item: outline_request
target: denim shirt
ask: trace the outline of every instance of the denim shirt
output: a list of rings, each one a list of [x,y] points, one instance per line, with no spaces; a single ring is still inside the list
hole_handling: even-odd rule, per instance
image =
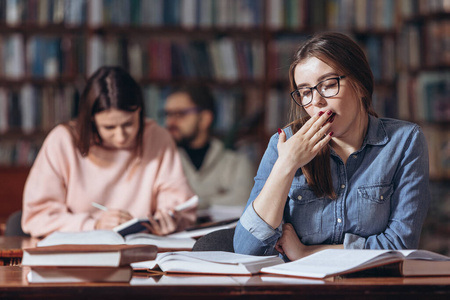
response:
[[[332,199],[324,197],[318,198],[307,184],[305,177],[300,168],[296,173],[289,191],[284,211],[283,222],[292,224],[302,243],[306,245],[327,244],[343,244],[345,249],[398,249],[417,248],[422,227],[430,202],[428,153],[427,144],[423,133],[417,125],[404,121],[370,116],[367,134],[360,149],[349,156],[345,165],[331,148],[330,160],[333,185],[338,199]],[[258,170],[253,188],[245,209],[235,230],[234,243],[235,252],[256,255],[268,255],[276,253],[275,244],[282,234],[282,224],[277,228],[273,228],[260,218],[251,205],[262,189],[278,156],[277,148],[278,134],[274,134],[271,138]],[[288,127],[285,131],[288,138],[292,136],[292,130]]]

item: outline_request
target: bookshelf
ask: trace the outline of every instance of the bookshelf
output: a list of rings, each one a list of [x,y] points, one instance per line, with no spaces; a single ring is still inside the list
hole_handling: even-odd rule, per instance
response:
[[[355,0],[145,0],[84,0],[70,1],[0,0],[0,175],[7,176],[14,171],[23,175],[17,181],[22,185],[44,137],[54,125],[77,115],[78,98],[86,79],[95,69],[104,64],[120,65],[127,69],[142,86],[147,105],[147,115],[162,124],[160,113],[166,96],[172,86],[187,82],[206,82],[213,90],[220,110],[215,131],[228,145],[248,154],[257,165],[270,136],[286,123],[290,101],[287,76],[291,56],[301,41],[316,31],[335,30],[350,34],[365,49],[375,76],[374,106],[380,115],[408,120],[418,123],[423,127],[429,142],[432,183],[437,186],[434,196],[443,207],[449,207],[449,190],[446,183],[450,182],[449,135],[450,116],[448,100],[450,80],[449,22],[450,10],[448,1],[385,0],[381,1]],[[1,197],[16,203],[21,202],[20,195]],[[448,253],[450,247],[439,245]],[[450,224],[447,216],[443,224]],[[446,211],[439,206],[435,211]]]
[[[446,1],[404,1],[401,12],[402,22],[398,31],[399,46],[397,50],[398,64],[397,97],[399,112],[399,118],[413,121],[421,125],[426,136],[429,148],[430,166],[430,182],[432,201],[424,227],[422,235],[421,245],[446,253],[450,253],[450,246],[448,242],[448,237],[450,233],[450,219],[449,215],[450,201],[450,189],[448,185],[450,181],[450,58],[449,46],[450,40],[450,3]]]

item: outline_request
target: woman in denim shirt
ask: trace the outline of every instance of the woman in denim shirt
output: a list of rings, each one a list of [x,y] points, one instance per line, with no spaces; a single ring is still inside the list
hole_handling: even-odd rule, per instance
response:
[[[235,252],[256,255],[268,255],[280,252],[286,259],[294,260],[327,248],[364,249],[398,249],[417,248],[422,225],[430,202],[427,143],[422,132],[417,125],[403,121],[377,117],[371,106],[373,87],[373,76],[362,49],[347,36],[337,33],[323,33],[314,36],[303,44],[296,53],[290,71],[293,121],[283,130],[272,136],[255,177],[255,183],[245,210],[236,228],[234,239]]]

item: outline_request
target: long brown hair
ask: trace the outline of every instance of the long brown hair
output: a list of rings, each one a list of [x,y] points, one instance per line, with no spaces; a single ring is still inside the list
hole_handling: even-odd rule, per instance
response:
[[[297,85],[294,76],[295,68],[298,64],[307,59],[313,57],[321,60],[330,66],[338,72],[345,75],[356,95],[358,95],[365,110],[370,115],[377,116],[371,105],[374,82],[373,75],[366,57],[363,51],[357,43],[344,34],[332,32],[323,32],[315,35],[300,46],[296,52],[289,70],[289,77],[292,90],[296,89]],[[312,161],[302,167],[302,171],[309,185],[318,197],[326,196],[335,199],[336,195],[332,183],[330,161],[330,151],[329,147],[324,147]],[[290,121],[289,125],[295,134],[309,118],[304,108],[297,105],[292,101],[291,106]]]
[[[80,98],[79,111],[75,128],[76,133],[75,137],[76,145],[83,156],[88,155],[90,147],[93,143],[101,145],[102,141],[97,129],[94,119],[94,115],[100,112],[113,108],[129,112],[133,112],[140,109],[139,116],[139,129],[137,135],[136,152],[141,155],[142,149],[142,140],[145,118],[144,102],[141,88],[133,78],[123,69],[119,67],[109,67],[105,66],[98,69],[87,81],[86,86]]]

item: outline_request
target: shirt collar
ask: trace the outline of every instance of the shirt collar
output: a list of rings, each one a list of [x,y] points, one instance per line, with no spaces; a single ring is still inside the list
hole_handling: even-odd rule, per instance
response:
[[[385,129],[382,121],[378,118],[371,115],[369,115],[369,121],[367,133],[363,143],[363,147],[368,144],[373,145],[385,145],[388,141],[389,139]]]

